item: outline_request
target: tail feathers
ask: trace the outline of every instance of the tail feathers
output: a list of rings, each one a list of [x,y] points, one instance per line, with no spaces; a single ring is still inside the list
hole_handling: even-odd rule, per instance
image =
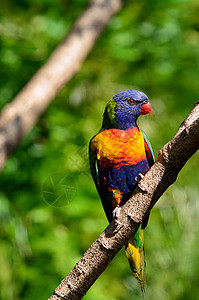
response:
[[[136,277],[141,287],[143,293],[144,293],[145,275],[145,268],[144,249],[144,231],[140,226],[133,238],[130,238],[126,247],[126,254],[128,258],[130,266],[134,276]]]

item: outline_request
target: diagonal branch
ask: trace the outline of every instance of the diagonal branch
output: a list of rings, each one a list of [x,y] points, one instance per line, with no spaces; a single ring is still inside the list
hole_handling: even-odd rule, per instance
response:
[[[114,257],[123,246],[130,236],[134,235],[140,223],[170,185],[174,183],[179,172],[187,161],[199,148],[199,103],[198,101],[189,115],[181,125],[173,139],[166,144],[160,151],[156,162],[139,183],[133,195],[121,209],[122,215],[122,225],[118,225],[114,220],[110,224],[85,253],[80,260],[55,290],[49,300],[73,299],[74,300],[81,299],[96,280],[105,269]]]
[[[65,84],[77,73],[86,57],[93,47],[97,39],[112,17],[115,14],[121,9],[122,5],[125,0],[91,0],[88,6],[76,22],[73,27],[70,33],[56,49],[46,63],[33,77],[12,102],[3,109],[0,116],[0,170],[2,169],[8,157],[17,147],[23,138],[32,128],[40,116],[52,101],[63,86]]]

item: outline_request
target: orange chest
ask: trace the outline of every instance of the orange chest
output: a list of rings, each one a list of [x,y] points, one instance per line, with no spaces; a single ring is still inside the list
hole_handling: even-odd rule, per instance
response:
[[[125,164],[129,165],[136,164],[146,158],[144,143],[144,139],[142,134],[139,128],[135,127],[136,128],[125,130],[113,129],[105,130],[96,135],[92,141],[92,147],[97,153],[97,158],[102,165],[107,164],[107,163],[112,165]]]

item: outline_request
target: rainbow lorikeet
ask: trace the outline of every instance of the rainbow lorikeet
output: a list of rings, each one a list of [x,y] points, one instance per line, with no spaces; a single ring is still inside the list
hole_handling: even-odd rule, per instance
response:
[[[102,127],[100,131],[91,140],[89,146],[89,155],[91,172],[104,209],[109,222],[113,219],[114,212],[126,202],[131,196],[137,185],[138,178],[146,173],[154,162],[154,157],[150,143],[145,134],[137,125],[137,119],[140,115],[151,114],[153,109],[148,101],[148,97],[142,92],[134,90],[128,90],[117,94],[108,102],[104,112]],[[138,280],[142,290],[144,290],[145,276],[144,243],[144,236],[143,231],[147,224],[148,216],[142,223],[133,237],[128,242],[126,246],[126,252],[133,274]]]

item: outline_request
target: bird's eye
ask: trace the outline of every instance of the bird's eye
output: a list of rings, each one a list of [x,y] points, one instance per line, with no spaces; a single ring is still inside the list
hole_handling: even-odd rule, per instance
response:
[[[131,106],[132,105],[134,104],[134,100],[130,99],[129,98],[128,102]]]

